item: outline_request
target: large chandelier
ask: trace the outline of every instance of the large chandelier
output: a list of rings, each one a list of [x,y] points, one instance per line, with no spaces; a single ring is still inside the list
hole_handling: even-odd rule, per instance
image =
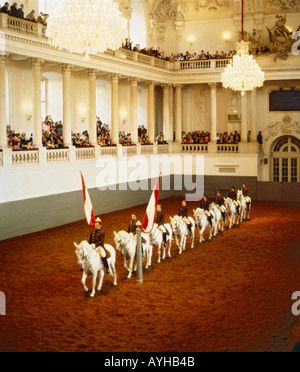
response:
[[[67,50],[72,53],[85,54],[85,58],[89,59],[89,55],[93,54],[102,53],[109,49],[115,50],[121,46],[122,42],[128,35],[127,23],[125,19],[122,15],[115,0],[63,0],[55,12],[50,18],[48,22],[47,33],[51,45],[61,50]]]
[[[253,57],[249,52],[250,47],[250,43],[244,41],[244,0],[242,0],[242,41],[238,44],[237,49],[237,54],[233,57],[233,61],[229,63],[224,73],[222,73],[222,82],[224,88],[229,88],[235,91],[240,91],[244,97],[246,91],[250,91],[256,88],[262,87],[265,80],[264,73],[253,58]]]

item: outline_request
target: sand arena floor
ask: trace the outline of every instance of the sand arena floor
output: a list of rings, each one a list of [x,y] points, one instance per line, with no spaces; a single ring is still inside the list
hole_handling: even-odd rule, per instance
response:
[[[186,252],[180,257],[174,241],[172,249],[172,257],[161,264],[156,263],[157,257],[156,248],[153,255],[154,264],[144,275],[144,285],[137,284],[135,275],[130,281],[126,279],[127,273],[123,267],[123,259],[119,252],[117,257],[118,287],[113,287],[112,277],[105,277],[103,291],[93,299],[83,292],[81,277],[74,252],[73,241],[78,243],[88,238],[90,231],[85,221],[6,241],[0,243],[0,291],[5,292],[7,299],[7,315],[0,318],[0,351],[78,351],[133,352],[138,351],[161,352],[238,351],[289,351],[296,339],[300,338],[299,321],[291,312],[293,292],[300,290],[300,206],[277,203],[255,202],[253,206],[252,220],[230,230],[226,227],[225,232],[212,240],[200,245],[198,231],[195,249],[191,250],[189,241]],[[103,229],[107,234],[107,243],[113,244],[113,231],[127,229],[130,213],[136,211],[142,220],[146,205],[132,209],[103,215]],[[167,216],[177,214],[182,200],[173,198],[162,202]],[[198,204],[190,204],[190,210]],[[91,277],[87,284],[91,288]]]

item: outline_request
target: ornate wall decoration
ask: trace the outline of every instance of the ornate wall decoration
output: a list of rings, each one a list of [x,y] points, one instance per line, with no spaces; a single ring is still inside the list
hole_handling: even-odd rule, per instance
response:
[[[200,128],[197,130],[209,130],[208,126],[209,126],[210,123],[208,119],[207,110],[208,112],[207,105],[207,100],[204,89],[203,89],[199,91],[194,96],[193,115],[193,119],[196,124],[197,122],[197,128]]]
[[[299,10],[300,10],[300,0],[270,0],[271,4],[273,7],[282,12],[295,12]]]
[[[272,138],[281,136],[282,135],[291,135],[296,134],[300,135],[300,126],[298,122],[293,122],[293,119],[288,115],[287,115],[282,119],[281,123],[280,121],[274,123],[274,122],[269,124],[265,132],[265,139],[266,141]]]
[[[276,54],[276,57],[274,59],[275,63],[278,59],[287,60],[288,56],[291,51],[292,45],[293,45],[292,36],[293,33],[288,30],[285,26],[286,22],[286,15],[276,15],[276,22],[274,27],[270,29],[267,26],[268,34],[269,32],[270,48],[271,52]]]
[[[184,5],[180,2],[173,3],[172,0],[159,0],[154,3],[150,12],[150,19],[154,20],[157,22],[170,21],[170,20],[174,22],[184,21],[184,17],[185,9]]]
[[[232,113],[233,112],[237,111],[236,112],[240,113],[241,107],[241,94],[237,92],[232,91],[228,98],[228,106]]]
[[[217,7],[229,7],[229,0],[194,0],[194,6],[197,11],[199,11],[199,9],[215,8],[216,11],[217,9]]]

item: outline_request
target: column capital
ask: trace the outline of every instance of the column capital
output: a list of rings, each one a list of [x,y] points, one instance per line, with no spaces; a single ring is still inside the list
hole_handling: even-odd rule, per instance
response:
[[[218,87],[218,83],[208,83],[208,85],[212,88],[217,88]]]
[[[9,56],[9,54],[7,54],[1,55],[0,53],[0,62],[1,64],[5,64]]]
[[[44,63],[44,59],[38,58],[29,58],[28,60],[32,67],[32,69],[40,69],[42,64]]]
[[[139,78],[131,77],[127,79],[129,80],[127,81],[130,81],[132,85],[134,85],[138,83],[139,81],[140,83],[140,79]]]
[[[154,88],[156,84],[154,81],[145,81],[145,84],[149,87],[147,88],[151,87],[152,88],[153,87]]]
[[[62,70],[63,74],[68,74],[69,72],[69,75],[74,67],[74,65],[70,64],[63,64],[62,66]]]
[[[93,80],[97,78],[97,76],[98,70],[93,69],[89,69],[88,72],[88,76],[90,80]]]
[[[161,87],[165,89],[168,89],[173,86],[169,84],[161,84]]]
[[[111,81],[116,83],[117,81],[118,83],[121,76],[121,74],[111,74],[110,77]]]
[[[184,87],[184,85],[180,84],[176,84],[172,86],[177,90],[182,90]]]

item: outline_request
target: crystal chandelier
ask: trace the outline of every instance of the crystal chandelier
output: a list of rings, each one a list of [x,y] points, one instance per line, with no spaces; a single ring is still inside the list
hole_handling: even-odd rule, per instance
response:
[[[250,47],[250,43],[244,41],[244,0],[242,0],[242,41],[238,44],[237,49],[237,54],[233,57],[233,61],[229,63],[224,73],[222,73],[222,82],[224,88],[229,88],[235,91],[240,91],[244,97],[246,91],[250,91],[256,88],[262,87],[264,83],[265,79],[264,74],[261,69],[253,58],[253,57],[249,52]]]
[[[67,50],[72,53],[85,54],[85,58],[89,59],[89,55],[93,54],[102,53],[109,49],[115,50],[121,46],[122,42],[128,35],[127,23],[125,19],[122,15],[115,0],[63,0],[55,12],[48,21],[47,34],[51,45],[61,50]]]

